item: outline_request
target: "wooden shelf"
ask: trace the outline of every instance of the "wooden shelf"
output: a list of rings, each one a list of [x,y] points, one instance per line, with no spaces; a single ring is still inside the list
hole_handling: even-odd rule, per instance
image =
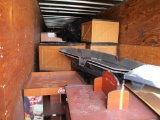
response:
[[[62,117],[60,116],[53,116],[55,117],[49,117],[43,119],[45,120],[62,120]]]
[[[156,88],[146,85],[141,89],[137,89],[133,87],[132,87],[131,83],[128,83],[124,85],[136,95],[143,101],[152,109],[159,115],[160,115],[160,103],[159,105],[160,97],[160,89]]]
[[[66,120],[71,120],[69,109],[68,103],[66,106]]]
[[[65,115],[65,104],[61,103],[54,104],[50,104],[50,96],[44,96],[43,99],[44,111],[43,115],[44,113],[44,116],[52,116],[53,115],[58,116]]]
[[[65,94],[64,86],[68,85],[69,84],[84,84],[84,82],[82,78],[74,71],[65,71],[63,72],[33,72],[30,78],[27,82],[24,87],[24,96],[37,96],[50,95],[61,94]]]

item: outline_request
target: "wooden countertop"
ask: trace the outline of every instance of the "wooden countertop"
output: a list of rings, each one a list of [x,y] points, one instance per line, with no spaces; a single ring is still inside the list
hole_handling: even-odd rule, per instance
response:
[[[119,119],[128,120],[148,120],[153,119],[158,120],[158,116],[140,100],[130,92],[129,105],[130,106],[126,109],[118,110],[107,110],[106,104],[106,100],[104,94],[101,92],[94,92],[93,90],[93,86],[91,85],[86,85],[82,86],[66,86],[66,93],[67,95],[70,112],[71,120],[121,120]]]
[[[61,94],[65,94],[65,90],[64,87],[69,84],[84,84],[84,82],[82,78],[74,71],[66,71],[62,72],[33,72],[30,78],[29,79],[26,83],[24,87],[24,96],[29,96],[46,95]]]

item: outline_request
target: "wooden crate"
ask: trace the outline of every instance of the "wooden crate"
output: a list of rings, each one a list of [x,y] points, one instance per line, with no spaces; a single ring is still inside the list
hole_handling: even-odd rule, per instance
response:
[[[58,42],[62,41],[62,38],[57,37],[55,33],[43,33],[45,32],[41,33],[41,42],[55,42],[60,41]]]
[[[82,27],[81,40],[87,42],[109,42],[118,43],[118,39],[119,27],[119,22],[106,21],[102,20],[98,20],[94,19],[94,20],[82,23]]]
[[[71,46],[44,46],[40,45],[39,48],[39,67],[40,71],[67,71],[72,70],[71,65],[71,61],[64,55],[60,53],[59,54],[59,49],[62,48],[66,48],[70,47],[75,48],[85,48],[85,44],[74,45],[74,44]]]
[[[86,45],[86,48],[89,49],[101,52],[107,53],[108,54],[117,55],[117,45],[111,45],[113,46],[109,45],[94,45],[90,44],[92,45]]]

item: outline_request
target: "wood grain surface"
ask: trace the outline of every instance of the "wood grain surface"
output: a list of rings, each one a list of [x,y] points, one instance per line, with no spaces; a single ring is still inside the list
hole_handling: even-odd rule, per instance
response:
[[[59,54],[59,49],[62,48],[69,48],[67,47],[74,48],[85,48],[85,45],[80,45],[76,46],[72,45],[74,46],[39,46],[39,64],[40,70],[53,71],[68,71],[72,70],[71,63],[71,61],[64,55],[60,53]]]
[[[159,47],[147,46],[133,45],[121,44],[118,46],[119,56],[120,56],[119,59],[126,58],[132,59],[137,61],[142,62],[147,64],[160,65],[160,54],[159,56],[160,49]]]
[[[109,46],[105,45],[107,46],[103,45],[101,46],[87,45],[86,48],[89,49],[102,52],[114,55],[116,56],[117,54],[117,46]]]
[[[116,20],[120,21],[119,41],[120,44],[133,45],[149,46],[153,48],[154,49],[156,49],[154,55],[150,54],[150,51],[145,48],[137,54],[137,51],[133,51],[136,49],[129,48],[131,49],[126,49],[126,52],[129,51],[128,54],[127,54],[122,52],[124,52],[120,47],[118,55],[120,58],[124,57],[128,57],[128,55],[132,58],[132,54],[136,54],[138,55],[134,55],[134,59],[136,59],[145,63],[150,63],[156,65],[160,65],[159,59],[160,55],[156,53],[157,49],[153,47],[159,47],[160,45],[160,33],[159,35],[160,27],[160,1],[154,0],[127,0],[126,2],[115,7],[111,9],[107,12],[101,14],[98,18],[110,20]],[[145,55],[142,59],[140,52],[145,51]],[[150,62],[150,60],[154,60],[155,61]]]
[[[42,23],[43,23],[39,8],[37,1],[29,0],[27,0],[24,4],[24,1],[20,0],[6,0],[4,1],[0,1],[0,57],[0,76],[1,74],[0,83],[0,97],[3,97],[3,99],[0,103],[0,111],[2,107],[4,111],[2,115],[2,120],[5,119],[13,119],[17,120],[19,119],[23,119],[24,114],[23,113],[23,105],[21,101],[22,106],[18,104],[21,100],[20,95],[21,89],[24,83],[24,82],[28,77],[31,72],[34,68],[35,58],[35,52],[37,55],[37,51],[34,51],[38,48],[38,44],[40,41],[40,32],[42,29]],[[22,111],[20,115],[18,111],[18,110]],[[13,112],[15,116],[12,118],[13,114]],[[16,108],[19,107],[19,109]]]
[[[71,120],[69,109],[68,103],[66,106],[66,120]]]
[[[50,104],[50,100],[48,95],[48,97],[44,96],[46,97],[43,97],[43,102],[44,108],[43,106],[44,110],[44,113],[42,114],[46,115],[50,115],[54,114],[59,115],[65,115],[65,104],[62,103]]]
[[[62,103],[61,102],[61,94],[57,94],[59,95],[50,95],[50,104]]]
[[[107,109],[110,110],[116,110],[127,109],[129,104],[129,92],[126,90],[114,90],[108,93],[108,95],[107,99],[108,97],[107,102]]]
[[[118,43],[118,39],[119,27],[119,22],[114,22],[110,21],[98,20],[94,19],[91,21],[82,23],[82,31],[81,40],[87,42],[109,42]]]
[[[158,104],[160,100],[160,89],[145,85],[142,89],[137,89],[133,87],[132,86],[130,83],[127,83],[125,86],[128,88],[134,93],[141,99],[149,106],[159,115],[160,115],[160,104]]]
[[[159,118],[159,117],[141,101],[135,96],[131,93],[130,92],[129,105],[127,109],[117,110],[107,110],[106,105],[106,100],[104,94],[101,92],[94,92],[93,90],[93,86],[89,85],[85,85],[87,86],[67,86],[66,89],[67,99],[68,97],[68,103],[70,111],[70,115],[72,120],[114,120],[121,120],[119,119],[128,120],[149,120],[154,119],[158,120]],[[73,95],[74,93],[74,97]]]
[[[24,96],[35,96],[48,95],[61,94],[65,94],[65,90],[64,87],[69,84],[83,84],[84,82],[82,78],[74,71],[66,71],[62,72],[33,72],[33,73],[30,78],[26,83],[24,87]]]
[[[97,77],[99,78],[95,78],[94,81],[94,91],[102,91],[102,77]]]

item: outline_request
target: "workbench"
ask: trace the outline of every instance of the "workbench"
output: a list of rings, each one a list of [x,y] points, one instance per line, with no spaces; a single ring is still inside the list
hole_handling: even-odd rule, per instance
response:
[[[67,96],[71,120],[152,120],[150,119],[158,120],[159,118],[159,116],[155,113],[145,104],[139,99],[131,92],[128,89],[129,93],[129,103],[128,108],[127,108],[120,110],[107,110],[106,99],[107,101],[106,97],[102,91],[93,91],[93,86],[91,85],[83,85],[79,86],[66,86],[66,94]]]

